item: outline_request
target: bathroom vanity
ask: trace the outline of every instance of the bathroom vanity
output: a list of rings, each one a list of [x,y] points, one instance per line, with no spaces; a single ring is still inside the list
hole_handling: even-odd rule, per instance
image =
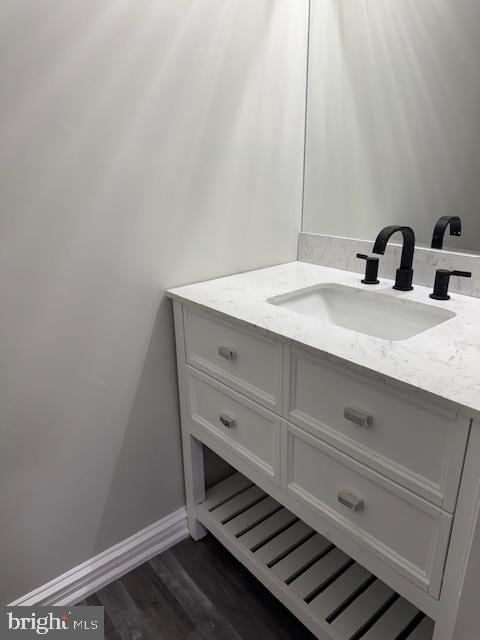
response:
[[[392,291],[392,282],[382,279],[375,289],[362,284],[357,273],[297,262],[170,290],[174,306],[189,531],[196,540],[209,531],[320,639],[345,640],[461,640],[476,637],[475,595],[468,591],[469,576],[479,569],[477,524],[480,501],[480,299],[454,294],[448,302],[431,301],[428,287],[417,286],[408,293]],[[204,475],[204,445],[226,461],[236,473],[207,490]]]

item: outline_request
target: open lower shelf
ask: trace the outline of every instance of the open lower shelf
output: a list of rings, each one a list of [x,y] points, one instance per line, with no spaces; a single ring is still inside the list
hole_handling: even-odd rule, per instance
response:
[[[208,490],[205,502],[197,506],[197,518],[215,536],[320,639],[346,640],[431,640],[434,629],[434,622],[335,546],[300,520],[241,474],[236,473]]]

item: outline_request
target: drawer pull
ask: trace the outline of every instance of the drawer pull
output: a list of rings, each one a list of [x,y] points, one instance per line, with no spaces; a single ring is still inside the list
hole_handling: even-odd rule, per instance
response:
[[[225,414],[220,414],[219,419],[223,426],[224,426],[229,429],[230,429],[234,427],[236,422],[235,419]]]
[[[346,507],[351,510],[356,512],[362,509],[364,505],[364,501],[353,494],[353,493],[347,490],[342,490],[338,492],[337,497],[338,502]]]
[[[359,426],[365,427],[370,426],[373,422],[373,416],[359,409],[352,407],[346,407],[344,410],[344,415],[345,419],[354,423]]]
[[[224,346],[220,346],[218,349],[218,352],[220,356],[228,360],[232,361],[236,360],[237,354],[236,355],[236,350],[232,348]]]

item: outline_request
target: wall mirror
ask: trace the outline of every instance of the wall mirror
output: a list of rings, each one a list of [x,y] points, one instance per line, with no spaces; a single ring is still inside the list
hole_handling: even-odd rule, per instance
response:
[[[445,236],[445,249],[480,252],[480,2],[467,0],[311,0],[309,50],[303,231],[373,240],[380,228],[388,224],[408,224],[416,230],[418,244],[430,246],[435,221],[442,215],[460,215],[464,224],[461,238]]]

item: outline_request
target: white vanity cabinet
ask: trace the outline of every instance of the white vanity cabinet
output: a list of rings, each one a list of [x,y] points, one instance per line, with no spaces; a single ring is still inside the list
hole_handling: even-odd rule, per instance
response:
[[[439,401],[350,366],[345,366],[286,340],[277,339],[248,326],[175,299],[174,305],[188,517],[191,535],[199,539],[207,528],[224,543],[257,577],[321,639],[343,640],[363,637],[373,640],[402,638],[452,640],[452,623],[433,624],[458,606],[459,564],[469,513],[464,504],[458,506],[462,521],[456,521],[457,504],[472,420]],[[208,446],[239,472],[206,492],[204,486],[202,444]],[[476,480],[472,476],[460,494],[469,500]],[[451,580],[450,592],[441,612],[446,579]],[[464,528],[457,537],[451,536],[455,526]]]

